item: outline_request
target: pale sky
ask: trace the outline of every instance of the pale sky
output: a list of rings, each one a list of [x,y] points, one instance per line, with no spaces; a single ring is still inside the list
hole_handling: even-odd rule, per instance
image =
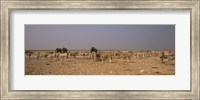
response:
[[[88,50],[93,46],[101,50],[175,50],[175,25],[136,25],[128,24],[130,25],[116,24],[65,24],[60,25],[50,24],[38,24],[34,25],[28,24],[26,25],[25,26],[25,49],[30,50],[54,50],[57,48],[62,48],[64,47],[70,50]]]

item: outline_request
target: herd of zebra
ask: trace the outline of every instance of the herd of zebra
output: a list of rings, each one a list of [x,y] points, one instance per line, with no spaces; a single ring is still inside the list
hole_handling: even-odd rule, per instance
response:
[[[94,47],[91,47],[91,49],[87,51],[71,51],[66,48],[56,48],[56,50],[52,51],[44,52],[46,53],[42,54],[39,52],[34,52],[30,50],[25,50],[25,55],[27,59],[35,59],[39,60],[40,59],[45,58],[49,60],[57,59],[57,60],[61,59],[61,60],[65,59],[74,58],[85,58],[90,59],[94,61],[99,61],[103,62],[106,61],[110,63],[111,63],[113,59],[123,59],[127,61],[128,62],[132,60],[133,59],[141,59],[149,57],[155,57],[160,59],[162,61],[160,62],[175,60],[175,51],[165,51],[141,50],[133,50],[135,51],[129,50],[124,51],[116,50],[106,50],[108,51],[102,50],[98,50]]]

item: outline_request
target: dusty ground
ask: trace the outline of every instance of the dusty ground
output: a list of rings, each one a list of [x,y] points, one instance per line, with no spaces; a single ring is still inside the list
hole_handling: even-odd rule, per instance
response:
[[[91,59],[87,58],[76,58],[70,57],[72,58],[64,59],[65,60],[54,59],[50,60],[46,58],[42,58],[38,60],[34,59],[30,59],[26,58],[25,61],[25,74],[28,75],[174,75],[175,73],[175,61],[168,61],[164,63],[160,61],[159,57],[151,57],[140,59],[133,59],[129,62],[123,59],[114,59],[112,63],[104,62],[100,62],[92,61]]]

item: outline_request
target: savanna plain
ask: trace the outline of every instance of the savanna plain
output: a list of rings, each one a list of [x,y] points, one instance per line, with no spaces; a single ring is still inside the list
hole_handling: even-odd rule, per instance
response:
[[[175,75],[175,52],[171,50],[99,50],[98,53],[90,50],[69,50],[66,52],[58,52],[55,50],[26,50],[25,53],[25,75]]]

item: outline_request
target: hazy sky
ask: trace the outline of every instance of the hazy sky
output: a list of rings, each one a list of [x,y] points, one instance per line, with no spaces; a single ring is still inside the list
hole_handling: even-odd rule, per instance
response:
[[[97,48],[98,49],[102,49],[106,50],[110,49],[115,50],[128,50],[132,49],[137,50],[167,50],[175,50],[175,25],[124,25],[118,24],[120,25],[95,24],[96,25],[88,24],[75,24],[57,25],[53,24],[45,25],[40,24],[36,25],[31,25],[27,24],[29,25],[25,25],[25,49],[32,50],[53,50],[57,48],[60,48],[65,47],[70,50],[75,49],[88,50],[93,46]]]

